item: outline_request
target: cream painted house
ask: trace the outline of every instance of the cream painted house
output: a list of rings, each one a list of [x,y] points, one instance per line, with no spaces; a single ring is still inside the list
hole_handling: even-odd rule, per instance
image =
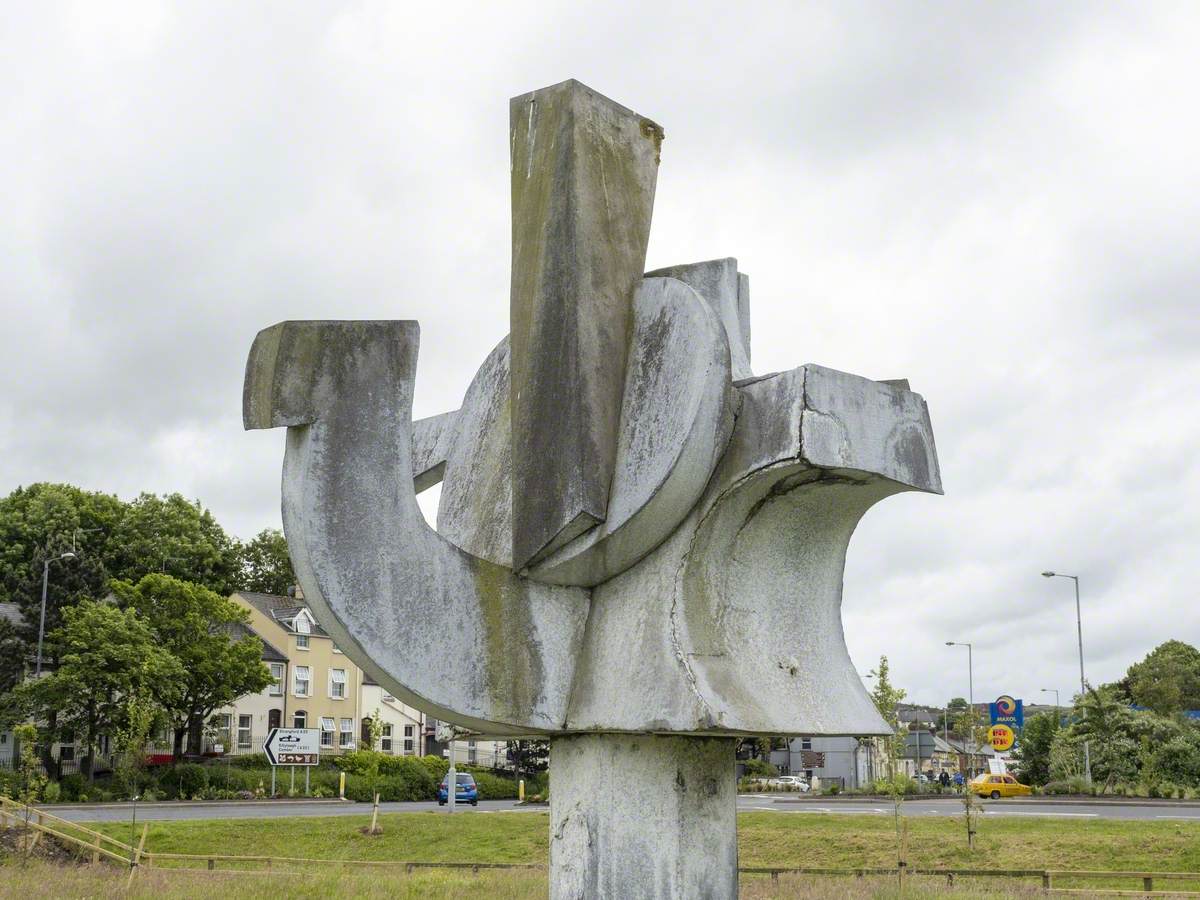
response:
[[[302,598],[238,591],[231,598],[250,612],[250,628],[268,645],[277,648],[283,659],[268,661],[274,681],[262,693],[241,697],[231,706],[216,713],[210,721],[220,741],[211,738],[212,750],[218,742],[230,753],[261,752],[263,742],[271,727],[319,729],[322,753],[334,754],[358,748],[364,711],[362,700],[363,672],[339,651],[327,633],[318,624]]]
[[[270,666],[274,681],[262,693],[243,696],[211,718],[205,751],[242,754],[260,752],[270,727],[320,728],[322,754],[334,754],[363,747],[368,733],[363,721],[378,712],[385,728],[378,750],[394,755],[443,755],[443,748],[433,741],[435,720],[388,693],[336,648],[298,592],[294,597],[245,592],[234,593],[231,598],[250,612],[249,628],[264,642],[264,662]],[[506,742],[459,739],[453,745],[455,763],[501,768],[509,767]]]
[[[422,756],[425,751],[426,716],[418,710],[403,703],[367,677],[362,685],[362,707],[366,717],[373,718],[377,712],[383,725],[383,732],[378,750],[393,755]],[[366,732],[364,725],[363,734],[365,740]]]

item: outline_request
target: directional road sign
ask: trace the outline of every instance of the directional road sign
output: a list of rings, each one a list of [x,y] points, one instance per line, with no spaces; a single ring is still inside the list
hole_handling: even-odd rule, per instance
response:
[[[319,764],[320,742],[320,732],[316,729],[295,729],[271,728],[264,744],[264,751],[270,764],[274,766],[287,765],[304,765],[313,766]]]

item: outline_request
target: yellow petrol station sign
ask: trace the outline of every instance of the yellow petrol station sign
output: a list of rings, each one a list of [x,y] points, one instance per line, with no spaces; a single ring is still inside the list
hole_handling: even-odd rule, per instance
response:
[[[997,724],[990,727],[988,734],[988,739],[992,747],[995,751],[1002,752],[1010,749],[1015,745],[1016,735],[1014,729],[1007,725]]]

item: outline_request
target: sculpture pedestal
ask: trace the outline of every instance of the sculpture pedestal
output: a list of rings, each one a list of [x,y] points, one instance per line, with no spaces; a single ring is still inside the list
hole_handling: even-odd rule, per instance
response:
[[[737,894],[735,739],[595,733],[551,740],[551,773],[550,897],[554,900],[579,900],[583,898],[689,898],[735,898]]]

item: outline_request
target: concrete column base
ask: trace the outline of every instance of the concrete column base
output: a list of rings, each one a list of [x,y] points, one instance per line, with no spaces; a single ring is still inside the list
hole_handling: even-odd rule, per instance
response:
[[[551,740],[551,774],[550,898],[557,900],[604,898],[678,900],[697,898],[732,900],[737,897],[736,782],[734,771],[735,739],[616,734],[568,736]]]

